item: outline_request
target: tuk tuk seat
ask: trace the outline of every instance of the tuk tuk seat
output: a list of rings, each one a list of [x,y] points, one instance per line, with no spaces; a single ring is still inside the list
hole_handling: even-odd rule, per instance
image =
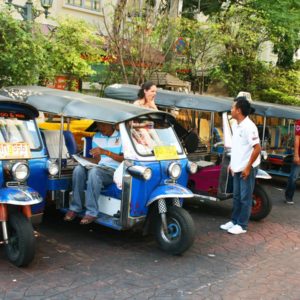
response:
[[[92,157],[89,152],[92,148],[92,137],[84,137],[82,138],[83,142],[83,156],[86,157]]]
[[[42,137],[46,145],[48,152],[50,158],[58,158],[59,156],[59,145],[60,131],[58,130],[42,130],[41,133],[42,133]],[[78,147],[73,134],[71,131],[63,131],[63,148],[62,157],[63,159],[70,158],[70,156],[77,153],[78,151]]]
[[[63,131],[64,138],[65,140],[65,144],[67,148],[69,155],[72,155],[77,153],[78,151],[78,147],[73,134],[71,131],[65,130],[67,131]]]
[[[58,130],[45,130],[41,131],[43,138],[45,142],[49,157],[52,158],[56,159],[59,158],[59,147],[60,135],[60,131]],[[64,136],[63,137],[63,142],[62,155],[62,159],[66,159],[69,158],[68,149],[67,149]]]
[[[115,183],[111,183],[111,184],[107,186],[102,190],[101,194],[105,195],[106,196],[114,198],[121,200],[122,192],[122,190],[118,189],[117,185]]]

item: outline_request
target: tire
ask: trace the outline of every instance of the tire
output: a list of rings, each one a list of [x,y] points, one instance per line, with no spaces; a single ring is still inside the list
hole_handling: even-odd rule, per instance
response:
[[[268,216],[272,208],[272,203],[270,198],[267,192],[264,187],[256,183],[255,188],[253,194],[253,202],[251,214],[250,219],[254,221],[258,221]]]
[[[11,214],[10,213],[7,225],[8,229],[8,243],[5,248],[6,254],[10,262],[17,266],[17,267],[26,266],[33,260],[35,253],[35,240],[33,228],[31,222],[20,212],[15,212]]]
[[[168,208],[166,215],[168,227],[168,234],[165,234],[162,227],[162,221],[160,215],[156,215],[154,227],[155,231],[154,230],[156,240],[161,249],[171,254],[176,255],[181,254],[191,247],[193,243],[195,236],[195,227],[193,219],[187,211],[180,207],[172,206]]]

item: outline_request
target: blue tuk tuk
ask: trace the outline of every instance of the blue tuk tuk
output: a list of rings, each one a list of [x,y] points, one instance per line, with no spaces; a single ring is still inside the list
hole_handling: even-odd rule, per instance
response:
[[[174,120],[173,116],[165,112],[149,110],[113,100],[95,97],[78,93],[51,89],[42,87],[14,87],[7,90],[9,95],[22,100],[34,106],[41,111],[61,116],[61,129],[58,134],[58,138],[54,144],[58,147],[58,158],[52,158],[52,166],[57,165],[58,172],[52,172],[48,179],[47,188],[59,209],[65,212],[67,210],[72,197],[72,170],[76,164],[74,160],[63,157],[64,148],[67,143],[67,136],[63,131],[65,118],[86,118],[101,122],[113,124],[119,128],[123,147],[124,161],[118,170],[119,176],[119,181],[108,186],[98,198],[98,216],[94,222],[118,230],[127,230],[134,227],[141,227],[144,233],[153,232],[158,243],[161,248],[171,254],[181,254],[193,244],[195,232],[194,222],[189,213],[182,208],[183,200],[194,196],[192,192],[186,188],[189,174],[197,172],[197,165],[188,160],[180,142],[174,131],[172,123]],[[83,152],[84,156],[88,156],[90,144],[89,139],[84,139]],[[75,154],[77,152],[69,149],[69,153]],[[84,216],[84,210],[79,215]],[[79,160],[78,156],[72,156]]]
[[[47,157],[35,119],[39,114],[36,108],[28,104],[15,101],[7,97],[0,96],[0,219],[2,227],[2,234],[5,246],[6,254],[10,262],[17,266],[26,266],[33,260],[35,253],[35,238],[32,223],[37,223],[41,222],[44,206],[43,198],[46,193],[46,187],[44,184],[48,178],[47,167]]]

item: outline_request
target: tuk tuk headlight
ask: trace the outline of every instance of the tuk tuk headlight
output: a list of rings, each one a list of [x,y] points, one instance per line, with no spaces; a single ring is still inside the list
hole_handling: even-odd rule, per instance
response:
[[[173,162],[169,165],[168,170],[168,172],[169,176],[173,179],[178,179],[180,177],[181,173],[182,170],[180,165],[178,163],[174,162]]]
[[[127,169],[129,173],[129,174],[135,177],[141,178],[145,180],[147,180],[151,179],[152,175],[152,171],[151,168],[140,166],[131,166]]]
[[[57,162],[55,161],[48,160],[47,165],[48,171],[51,176],[54,176],[58,174],[59,170]]]
[[[26,163],[22,162],[19,162],[13,165],[11,170],[14,180],[19,181],[24,181],[28,178],[30,173],[29,171],[29,167]]]
[[[196,163],[189,161],[187,165],[188,172],[191,174],[195,174],[198,170],[198,165]]]

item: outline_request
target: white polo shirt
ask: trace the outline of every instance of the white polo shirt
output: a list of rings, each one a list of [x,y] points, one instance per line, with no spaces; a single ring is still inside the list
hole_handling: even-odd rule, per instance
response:
[[[231,158],[230,165],[233,172],[242,172],[247,165],[250,159],[251,155],[253,151],[253,146],[260,143],[258,132],[256,125],[251,121],[249,117],[246,117],[242,122],[238,124],[236,122],[233,126],[233,132],[232,145]],[[260,154],[252,165],[253,167],[257,167],[260,163]]]

